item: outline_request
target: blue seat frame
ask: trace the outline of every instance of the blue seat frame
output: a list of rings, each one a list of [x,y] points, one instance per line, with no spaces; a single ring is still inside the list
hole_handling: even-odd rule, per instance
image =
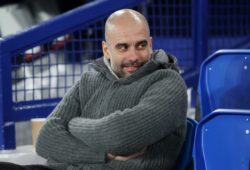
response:
[[[250,151],[250,110],[228,109],[219,109],[208,115],[198,124],[195,135],[194,150],[193,149],[194,164],[195,170],[245,170],[249,169]]]
[[[192,155],[193,146],[195,133],[195,130],[198,123],[194,119],[188,118],[187,119],[187,129],[185,141],[183,146],[181,152],[177,167],[176,166],[176,170],[185,170],[191,165],[193,160]]]
[[[228,109],[250,109],[250,97],[248,93],[250,90],[250,50],[219,50],[213,54],[204,61],[201,66],[199,81],[199,91],[201,106],[202,117],[206,116],[213,111],[217,109],[223,108]]]

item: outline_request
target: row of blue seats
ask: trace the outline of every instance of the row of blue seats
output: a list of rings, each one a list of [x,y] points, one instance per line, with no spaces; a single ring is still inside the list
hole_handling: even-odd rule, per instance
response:
[[[250,60],[250,50],[220,50],[215,53],[206,59],[201,66],[199,82],[199,95],[201,106],[201,121],[198,123],[188,118],[188,128],[185,145],[182,148],[188,147],[182,153],[183,166],[188,166],[194,159],[194,170],[246,170],[250,169],[250,97],[248,94],[250,87],[250,72],[249,68]]]
[[[217,109],[202,119],[198,124],[196,128],[193,148],[193,152],[194,164],[195,170],[249,170],[250,168],[250,110],[232,109]]]

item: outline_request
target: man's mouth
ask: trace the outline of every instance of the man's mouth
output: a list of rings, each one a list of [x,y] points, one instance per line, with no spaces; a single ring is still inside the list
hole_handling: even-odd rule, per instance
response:
[[[136,62],[132,62],[124,63],[123,65],[123,69],[126,71],[124,72],[133,73],[139,69],[144,63],[142,62],[134,61]]]
[[[129,73],[133,73],[141,67],[139,66],[126,66],[124,67],[123,67],[125,71]]]

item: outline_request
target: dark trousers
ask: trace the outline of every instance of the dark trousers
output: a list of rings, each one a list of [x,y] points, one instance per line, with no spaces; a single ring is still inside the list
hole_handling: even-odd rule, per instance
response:
[[[19,165],[7,162],[0,162],[0,170],[53,170],[45,166],[41,165]]]

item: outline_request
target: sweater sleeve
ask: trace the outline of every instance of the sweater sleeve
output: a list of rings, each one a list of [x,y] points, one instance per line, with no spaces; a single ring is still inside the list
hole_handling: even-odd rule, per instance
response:
[[[141,97],[140,102],[132,108],[128,108],[124,110],[118,110],[111,114],[100,119],[86,119],[78,117],[73,119],[69,122],[69,129],[72,135],[94,148],[99,148],[105,152],[117,154],[128,154],[136,152],[146,146],[148,146],[171,134],[179,128],[185,126],[186,121],[187,101],[187,94],[186,87],[184,82],[178,73],[172,72],[168,77],[158,81],[151,85]]]
[[[80,106],[79,102],[78,91],[79,83],[69,90],[65,96],[48,118],[45,124],[41,129],[39,133],[36,145],[36,152],[41,156],[49,160],[51,159],[63,163],[91,162],[92,163],[105,162],[105,153],[97,150],[91,149],[88,145],[76,138],[69,132],[67,127],[68,123],[72,118],[80,115]]]

